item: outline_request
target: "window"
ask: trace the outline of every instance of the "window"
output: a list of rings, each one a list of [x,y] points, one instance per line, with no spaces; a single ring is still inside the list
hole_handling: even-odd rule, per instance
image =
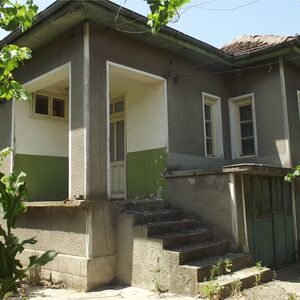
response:
[[[249,156],[253,156],[257,154],[257,150],[255,120],[253,94],[229,99],[230,117],[231,141],[232,150],[232,154],[233,158],[240,158]]]
[[[204,126],[205,148],[205,155],[208,157],[223,157],[223,137],[222,132],[221,109],[221,100],[219,97],[215,96],[205,93],[203,93],[203,106]]]
[[[61,119],[62,120],[66,119],[66,99],[63,97],[54,96],[50,94],[36,93],[33,96],[33,111],[32,116],[36,117],[45,118]]]

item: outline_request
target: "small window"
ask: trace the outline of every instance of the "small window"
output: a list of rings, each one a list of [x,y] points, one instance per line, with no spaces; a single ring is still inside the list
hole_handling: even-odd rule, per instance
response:
[[[50,100],[48,96],[40,95],[41,94],[36,94],[35,98],[34,113],[37,114],[47,116],[49,115],[49,102]]]
[[[223,139],[222,130],[221,111],[220,98],[203,92],[203,99],[204,121],[204,125],[205,147],[205,155],[208,157],[223,157]]]
[[[44,118],[48,118],[59,119],[64,120],[66,117],[66,101],[63,97],[59,97],[53,96],[50,94],[35,93],[33,96],[32,115],[32,117]]]
[[[254,136],[253,126],[252,111],[252,105],[250,104],[239,106],[240,131],[241,141],[241,156],[255,155]]]
[[[53,117],[64,118],[65,116],[65,99],[53,98],[52,107],[52,115]]]
[[[243,96],[229,99],[230,117],[231,142],[232,154],[233,158],[240,158],[244,157],[257,155],[255,119],[254,110],[254,103],[252,95],[247,95]]]

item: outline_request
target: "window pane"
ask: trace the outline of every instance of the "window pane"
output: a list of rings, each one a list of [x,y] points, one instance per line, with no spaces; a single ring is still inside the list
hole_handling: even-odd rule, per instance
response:
[[[35,113],[44,115],[48,115],[49,111],[49,98],[46,96],[38,95],[37,93],[35,100]]]
[[[251,104],[243,106],[242,106],[239,108],[240,112],[240,121],[243,121],[252,120],[252,108]]]
[[[112,114],[114,112],[113,107],[114,109],[114,105],[112,104],[110,104],[110,114]]]
[[[125,150],[124,143],[124,121],[120,121],[116,123],[117,125],[117,159],[115,160],[119,161],[123,161],[124,159],[124,148]]]
[[[247,139],[243,139],[242,142],[242,155],[251,155],[255,154],[254,147],[254,138],[251,138]]]
[[[53,98],[53,107],[52,112],[53,116],[58,117],[64,118],[65,116],[65,101],[63,99]]]
[[[212,126],[211,122],[207,122],[205,123],[206,133],[206,137],[212,137]]]
[[[246,123],[242,123],[241,126],[241,137],[253,137],[253,126],[252,122],[248,122]]]
[[[213,143],[212,139],[206,139],[206,147],[207,155],[214,155],[213,148]]]
[[[114,129],[114,124],[112,123],[110,123],[110,160],[111,162],[115,161],[114,156],[114,138],[115,134]]]
[[[205,111],[205,120],[211,120],[211,106],[206,104],[204,105]]]
[[[119,102],[115,103],[115,111],[116,113],[124,111],[124,101]]]

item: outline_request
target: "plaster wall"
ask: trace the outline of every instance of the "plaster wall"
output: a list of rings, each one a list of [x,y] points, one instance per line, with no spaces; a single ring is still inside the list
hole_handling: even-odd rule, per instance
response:
[[[67,124],[49,124],[49,133],[53,135],[55,129],[60,131],[64,130],[55,141],[61,145],[57,148],[51,147],[48,149],[42,145],[37,145],[31,141],[35,145],[30,147],[23,141],[20,145],[20,150],[30,152],[45,152],[41,155],[55,155],[56,157],[69,156],[70,161],[69,164],[70,170],[69,196],[80,195],[84,195],[84,144],[83,107],[83,79],[84,75],[83,70],[83,25],[80,24],[49,43],[41,48],[33,50],[32,59],[16,72],[16,79],[23,83],[27,83],[68,63],[71,64],[70,82],[71,82],[69,91],[72,102],[71,109],[69,114],[70,122],[69,138],[71,146],[68,154],[67,145],[68,138],[66,131]],[[50,144],[52,140],[48,139],[45,143]],[[39,126],[43,127],[37,119],[35,124],[39,123]],[[30,126],[34,126],[33,123],[30,122]],[[41,135],[40,130],[36,134]],[[23,148],[26,144],[26,149]]]
[[[14,134],[15,138],[15,150],[17,154],[37,155],[61,157],[68,157],[68,121],[62,121],[53,119],[49,120],[36,117],[32,117],[32,103],[25,101],[14,102],[14,108],[15,130]]]
[[[234,211],[232,207],[232,203],[234,200],[230,188],[230,174],[199,176],[175,177],[167,178],[168,188],[168,199],[173,207],[177,207],[183,210],[189,215],[194,216],[206,225],[227,236],[234,239],[235,234],[233,226],[234,214],[233,216]]]
[[[228,87],[230,97],[236,97],[251,93],[254,93],[255,110],[256,120],[257,136],[258,152],[256,157],[242,158],[231,161],[231,163],[241,163],[248,162],[269,164],[279,166],[288,166],[289,162],[288,151],[286,147],[286,138],[284,129],[283,106],[279,68],[277,64],[274,64],[271,69],[268,67],[262,67],[259,69],[255,69],[232,74],[227,77]]]
[[[290,142],[291,157],[292,163],[292,167],[294,167],[300,163],[300,135],[299,126],[300,122],[298,101],[297,96],[297,91],[300,91],[300,80],[299,82],[300,68],[293,64],[288,62],[284,62],[284,69],[286,89],[287,99],[288,115]],[[295,211],[296,221],[300,220],[300,183],[298,178],[294,182]],[[300,232],[300,226],[299,222],[295,222],[297,232]],[[299,243],[297,237],[297,247],[299,248]]]

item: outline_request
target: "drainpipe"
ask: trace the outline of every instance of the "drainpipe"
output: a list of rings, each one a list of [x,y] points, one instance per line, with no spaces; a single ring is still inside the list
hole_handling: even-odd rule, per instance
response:
[[[279,64],[280,78],[280,82],[282,101],[283,121],[285,137],[285,146],[287,158],[287,161],[285,167],[292,167],[291,154],[290,140],[289,127],[288,115],[287,100],[286,90],[285,79],[284,66],[282,57],[279,57]]]

